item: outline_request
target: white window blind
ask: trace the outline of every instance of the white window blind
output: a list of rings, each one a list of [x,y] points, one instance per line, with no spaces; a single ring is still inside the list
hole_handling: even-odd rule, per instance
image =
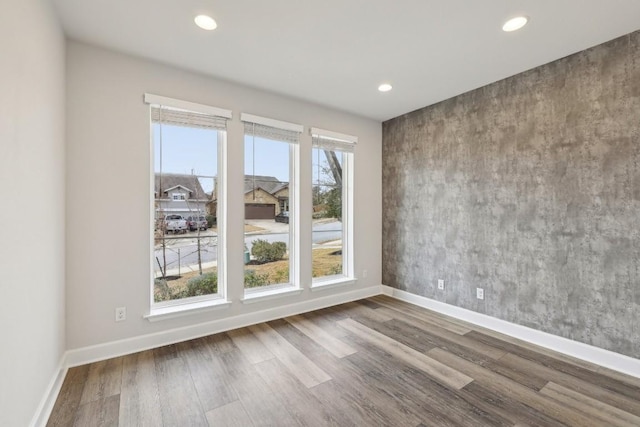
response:
[[[251,136],[297,144],[299,143],[299,138],[303,130],[303,126],[292,123],[271,119],[261,117],[243,113],[240,118],[244,123],[245,134]]]
[[[226,130],[226,120],[232,117],[231,111],[222,109],[215,107],[149,94],[145,94],[145,102],[151,105],[151,119],[153,123],[159,123],[177,126],[219,130]]]
[[[312,142],[313,147],[340,151],[349,153],[353,152],[358,139],[357,137],[317,128],[311,128]]]
[[[217,130],[226,130],[226,118],[189,111],[173,109],[169,107],[151,105],[151,118],[153,123],[160,123],[168,125]]]

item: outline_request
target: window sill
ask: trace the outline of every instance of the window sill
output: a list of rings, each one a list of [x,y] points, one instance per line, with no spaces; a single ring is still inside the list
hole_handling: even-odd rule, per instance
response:
[[[249,304],[282,297],[293,295],[297,295],[302,293],[302,289],[298,288],[293,288],[287,287],[284,288],[268,290],[261,292],[254,292],[246,294],[241,300],[243,304]]]
[[[345,277],[341,277],[336,279],[322,280],[316,281],[312,283],[311,290],[312,292],[335,288],[337,287],[348,286],[356,283],[358,279]]]
[[[151,322],[153,322],[191,315],[198,314],[205,312],[227,308],[231,306],[231,302],[226,300],[217,298],[209,300],[169,306],[158,308],[152,308],[149,314],[142,316]]]

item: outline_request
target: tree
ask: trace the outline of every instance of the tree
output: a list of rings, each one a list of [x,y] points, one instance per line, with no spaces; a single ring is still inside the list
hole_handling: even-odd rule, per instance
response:
[[[327,159],[327,163],[319,166],[321,173],[322,179],[318,179],[313,188],[313,202],[315,207],[321,207],[318,212],[321,217],[328,218],[342,219],[342,168],[334,151],[327,150],[323,150]]]
[[[325,217],[330,218],[335,218],[341,221],[342,219],[342,187],[337,187],[329,190],[325,193],[325,202],[326,208],[325,213]]]

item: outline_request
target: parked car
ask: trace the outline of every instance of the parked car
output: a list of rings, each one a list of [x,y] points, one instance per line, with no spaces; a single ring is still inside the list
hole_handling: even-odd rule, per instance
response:
[[[275,216],[275,222],[279,222],[289,224],[289,212],[287,211],[282,211],[282,212]]]
[[[188,228],[187,221],[182,215],[173,214],[169,215],[166,215],[164,219],[164,229],[167,234],[171,232],[175,234],[176,232],[186,233]]]
[[[206,218],[203,214],[199,216],[188,216],[186,220],[187,220],[187,224],[190,231],[193,231],[198,229],[202,230],[206,230],[208,227],[208,223]]]

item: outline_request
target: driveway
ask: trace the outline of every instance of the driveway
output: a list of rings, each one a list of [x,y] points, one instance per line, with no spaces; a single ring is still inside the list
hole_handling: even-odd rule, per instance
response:
[[[251,235],[255,234],[270,233],[268,234],[274,233],[278,234],[283,233],[289,233],[289,224],[282,223],[276,222],[272,219],[266,219],[264,220],[246,220],[245,223],[250,225],[264,229],[264,231],[259,231],[247,233]]]

